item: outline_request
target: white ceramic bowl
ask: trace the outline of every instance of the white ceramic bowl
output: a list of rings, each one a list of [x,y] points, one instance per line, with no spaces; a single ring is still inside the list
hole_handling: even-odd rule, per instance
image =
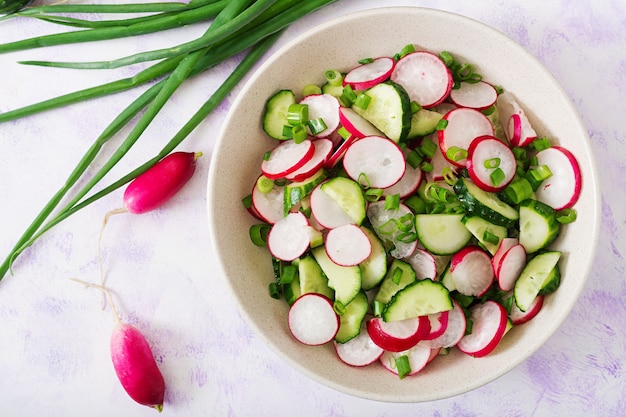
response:
[[[557,330],[579,298],[591,265],[599,227],[599,203],[598,178],[587,133],[569,98],[548,71],[524,49],[498,31],[471,19],[446,12],[423,8],[397,7],[359,12],[327,22],[294,39],[270,57],[251,78],[240,93],[223,125],[211,163],[208,187],[208,211],[213,245],[234,299],[251,326],[284,360],[316,381],[348,394],[369,399],[391,402],[420,402],[450,397],[479,387],[506,373],[534,353]],[[275,144],[263,134],[260,122],[265,100],[279,89],[286,88],[299,92],[308,82],[322,83],[324,71],[330,68],[344,70],[356,65],[358,59],[395,53],[408,43],[433,52],[449,51],[462,62],[473,63],[484,79],[510,90],[525,108],[534,127],[539,133],[570,149],[578,159],[583,175],[582,193],[576,206],[578,221],[564,228],[554,247],[564,253],[562,261],[562,284],[558,291],[547,298],[540,315],[533,320],[510,331],[496,350],[487,357],[477,359],[467,356],[455,349],[446,357],[438,358],[419,374],[402,380],[385,370],[378,364],[363,368],[352,368],[339,362],[331,344],[319,347],[304,346],[293,340],[287,327],[287,303],[269,298],[268,285],[273,279],[271,263],[267,250],[253,246],[249,240],[248,229],[255,222],[242,206],[241,198],[248,194],[259,172],[262,155]]]

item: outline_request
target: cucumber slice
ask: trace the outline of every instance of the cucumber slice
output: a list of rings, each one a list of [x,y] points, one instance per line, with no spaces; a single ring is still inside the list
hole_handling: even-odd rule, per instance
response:
[[[524,312],[529,308],[543,287],[548,285],[551,279],[553,279],[552,272],[561,256],[561,252],[555,251],[549,251],[537,255],[528,262],[520,274],[515,284],[514,291],[515,302],[519,309]]]
[[[284,215],[287,215],[293,207],[297,204],[305,197],[311,193],[315,187],[327,178],[327,173],[323,168],[302,182],[295,182],[288,184],[284,187]]]
[[[284,297],[290,307],[302,294],[299,278],[297,274],[292,281],[288,284],[284,284],[283,289]]]
[[[430,252],[437,255],[450,255],[456,253],[470,242],[472,235],[462,221],[464,214],[419,214],[415,216],[415,225],[418,237],[418,241]]]
[[[345,343],[359,335],[364,318],[369,308],[368,299],[364,291],[360,291],[350,303],[345,307],[345,311],[340,316],[340,326],[334,340],[339,343]]]
[[[556,239],[560,231],[560,224],[556,219],[556,211],[551,207],[546,204],[534,199],[527,199],[520,204],[519,212],[520,214],[520,224],[519,241],[524,247],[527,253],[533,253],[543,248],[545,248]]]
[[[509,236],[507,228],[492,223],[478,216],[466,217],[463,218],[463,222],[466,227],[484,248],[492,255],[494,255],[498,248],[501,241]],[[485,239],[485,233],[489,233],[497,237],[499,242],[493,243]]]
[[[366,216],[366,201],[361,188],[359,184],[349,178],[343,177],[335,177],[321,185],[321,190],[333,199],[357,225],[360,225]]]
[[[371,245],[371,254],[366,260],[359,264],[362,275],[362,289],[367,291],[373,288],[383,280],[387,271],[387,255],[383,244],[374,232],[367,228],[362,226],[361,229],[366,234],[370,241]]]
[[[445,311],[452,310],[454,306],[448,289],[440,282],[436,282],[429,279],[415,281],[396,293],[383,310],[382,317],[385,322],[395,321],[437,313]]]
[[[285,125],[288,125],[287,114],[289,106],[296,103],[295,94],[290,90],[280,90],[266,101],[263,119],[263,129],[272,138],[280,140],[285,140],[289,138],[283,135],[283,129]]]
[[[409,140],[428,135],[434,132],[439,122],[443,118],[442,114],[432,110],[421,109],[413,114],[411,120],[411,126],[406,139]]]
[[[449,265],[448,265],[442,275],[440,279],[440,282],[451,292],[456,290],[456,285],[450,271]]]
[[[476,185],[469,179],[460,177],[453,188],[460,202],[470,214],[479,216],[489,221],[494,224],[509,228],[515,227],[520,215],[518,211],[498,198],[496,193],[484,191]]]
[[[343,92],[343,85],[339,84],[340,85],[334,85],[327,82],[327,83],[323,84],[321,88],[323,94],[329,94],[333,96],[338,99],[340,98]]]
[[[561,278],[560,269],[558,263],[552,270],[544,283],[539,291],[538,295],[547,295],[554,292],[560,286]]]
[[[396,293],[415,281],[416,281],[416,274],[411,265],[404,261],[398,259],[394,259],[389,268],[373,301],[380,304],[385,305],[391,300]]]
[[[334,263],[327,255],[324,247],[320,246],[311,250],[313,256],[328,279],[328,286],[335,291],[335,300],[345,306],[351,302],[361,290],[361,269],[357,266],[341,266]]]
[[[301,294],[312,293],[322,294],[330,299],[335,299],[334,290],[329,287],[328,279],[315,259],[312,256],[308,255],[300,259],[298,266],[300,288]]]
[[[390,81],[378,84],[365,92],[370,98],[370,102],[365,110],[357,106],[352,106],[353,110],[372,124],[387,136],[388,138],[397,143],[406,139],[411,127],[411,121],[412,117],[410,99],[403,87]]]

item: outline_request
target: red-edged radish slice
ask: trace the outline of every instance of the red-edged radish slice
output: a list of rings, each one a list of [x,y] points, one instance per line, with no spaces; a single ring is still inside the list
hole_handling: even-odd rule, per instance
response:
[[[310,160],[299,169],[285,177],[289,180],[296,182],[304,181],[318,171],[325,163],[333,150],[333,144],[330,139],[323,138],[312,141],[314,148],[314,153]]]
[[[513,301],[511,304],[511,310],[509,314],[509,317],[514,325],[519,325],[527,322],[536,316],[542,308],[545,296],[539,294],[533,301],[528,308],[526,312],[521,311]],[[504,298],[506,299],[509,297],[513,296],[513,292],[509,292]]]
[[[391,186],[398,182],[403,176],[405,171],[406,163],[404,156],[399,146],[387,138],[379,136],[367,136],[356,141],[349,147],[343,157],[343,166],[347,174],[355,181],[367,181],[368,185],[373,188],[386,188]]]
[[[424,340],[431,340],[436,339],[444,334],[447,328],[450,314],[450,310],[441,312],[428,315],[430,323],[430,333],[424,337]]]
[[[406,257],[413,253],[417,246],[417,240],[409,242],[396,239],[401,232],[399,230],[395,233],[389,234],[382,233],[380,228],[391,220],[399,221],[407,217],[407,215],[412,215],[412,211],[405,205],[401,203],[397,210],[384,209],[385,201],[377,201],[369,204],[367,208],[367,216],[375,232],[382,241],[390,241],[394,244],[394,248],[390,251],[390,255],[395,258],[401,259]]]
[[[367,120],[357,113],[352,108],[346,107],[340,107],[339,111],[340,123],[350,134],[358,138],[361,138],[367,136],[383,136],[382,132],[373,125]]]
[[[437,275],[437,267],[435,258],[431,253],[418,247],[411,255],[403,259],[405,261],[411,265],[415,272],[417,279],[429,279],[434,280]]]
[[[466,161],[466,166],[470,177],[477,186],[486,191],[493,192],[498,192],[505,188],[513,179],[516,173],[517,166],[515,156],[509,146],[496,137],[490,136],[482,136],[474,139],[471,143],[468,149],[468,157]],[[501,170],[504,176],[496,185],[491,178],[492,173],[497,169]]]
[[[496,269],[496,276],[500,289],[504,291],[509,291],[513,289],[516,281],[525,265],[526,265],[526,252],[523,246],[518,243],[512,247],[503,254]]]
[[[443,334],[433,339],[424,342],[433,348],[448,348],[454,346],[462,339],[465,334],[467,325],[466,318],[463,310],[459,303],[455,300],[453,300],[454,309],[448,311],[447,325]]]
[[[337,202],[321,189],[320,185],[319,185],[313,189],[310,196],[311,212],[315,219],[322,227],[330,229],[336,228],[345,225],[355,223],[353,219],[349,216]]]
[[[343,82],[344,86],[349,85],[355,90],[365,90],[371,88],[377,84],[384,81],[389,78],[395,66],[395,60],[390,57],[379,57],[367,63],[358,66],[349,71],[345,76]]]
[[[445,101],[430,109],[444,115],[450,111],[455,109],[459,107],[453,103]]]
[[[494,136],[494,131],[493,126],[489,120],[484,114],[477,110],[469,108],[458,108],[445,114],[442,120],[446,120],[447,124],[446,128],[438,131],[438,139],[440,150],[443,155],[450,163],[459,167],[464,167],[466,163],[466,159],[462,158],[458,160],[453,160],[446,154],[450,148],[455,147],[467,151],[473,140],[478,137],[487,135]]]
[[[259,190],[256,181],[252,191],[252,203],[255,210],[262,220],[270,224],[273,224],[284,218],[284,187],[282,186],[274,185],[271,191],[265,193]]]
[[[511,92],[506,91],[499,95],[496,104],[499,114],[500,119],[505,126],[504,133],[511,146],[527,146],[538,136],[533,128],[524,111],[518,103]]]
[[[367,330],[370,337],[374,343],[386,351],[393,352],[399,352],[409,349],[414,346],[421,340],[430,333],[430,322],[427,316],[422,316],[413,318],[390,322],[385,322],[381,317],[375,317],[367,321]]]
[[[330,155],[328,159],[324,165],[326,168],[330,169],[334,168],[337,164],[343,157],[348,148],[352,145],[352,143],[359,139],[357,136],[351,135],[342,142],[337,146],[335,151]]]
[[[472,332],[461,339],[456,346],[463,352],[474,357],[482,357],[487,355],[493,351],[499,343],[505,333],[508,318],[507,313],[503,306],[492,300],[488,300],[481,304],[477,304],[470,309],[470,320],[472,320]]]
[[[473,108],[477,110],[484,110],[494,105],[498,97],[498,94],[494,86],[484,81],[480,81],[476,83],[461,82],[459,89],[452,89],[450,92],[450,98],[454,104],[460,107],[464,107]]]
[[[552,207],[556,210],[560,210],[572,207],[577,201],[581,192],[582,182],[582,178],[579,165],[573,154],[567,149],[557,146],[553,146],[537,153],[537,161],[539,166],[546,165],[552,173],[552,176],[543,181],[535,193],[535,197],[540,201]]]
[[[329,94],[315,94],[304,97],[299,103],[308,105],[308,115],[310,120],[322,119],[327,128],[313,136],[319,138],[326,137],[332,134],[339,127],[339,109],[340,105],[338,99]],[[308,133],[311,135],[311,130],[307,126]]]
[[[330,230],[326,235],[325,243],[324,247],[330,259],[335,263],[342,266],[351,266],[359,264],[368,258],[372,251],[371,243],[367,235],[357,226],[353,224],[348,224]]]
[[[424,174],[420,168],[414,168],[407,164],[405,170],[405,172],[399,181],[390,187],[383,189],[383,196],[399,194],[400,198],[403,199],[415,193],[421,182]]]
[[[335,351],[340,359],[345,363],[351,366],[357,367],[361,367],[369,365],[379,360],[384,351],[384,350],[374,343],[365,329],[362,329],[358,335],[345,343],[340,343],[334,342]]]
[[[447,97],[451,90],[453,85],[453,79],[451,73],[443,62],[438,56],[426,51],[418,51],[406,55],[398,61],[391,75],[391,80],[403,86],[407,92],[411,100],[419,103],[422,107],[427,109],[438,105]]]
[[[519,239],[515,238],[508,237],[501,240],[492,258],[492,264],[495,276],[497,276],[501,258],[510,248],[519,243]]]
[[[472,296],[481,296],[487,291],[494,281],[494,272],[491,263],[491,258],[489,254],[477,246],[470,245],[465,247],[452,256],[450,264],[450,272],[453,281],[458,292],[465,295]]]
[[[436,347],[438,348],[431,348],[431,353],[427,362],[428,363],[432,362],[434,359],[438,357],[441,352],[441,347]]]
[[[309,248],[311,236],[309,224],[307,218],[300,212],[293,212],[274,224],[270,230],[267,237],[267,242],[268,248],[272,255],[278,259],[285,261],[291,261],[301,256]]]
[[[315,147],[311,141],[307,139],[299,143],[292,140],[287,140],[283,141],[271,151],[268,158],[264,159],[261,165],[261,169],[264,175],[272,180],[283,178],[297,170],[306,164],[312,157],[315,151]]]
[[[408,350],[401,352],[392,352],[388,351],[384,352],[380,358],[380,361],[383,367],[394,374],[398,375],[398,370],[396,364],[396,359],[402,356],[406,355],[409,361],[410,371],[406,376],[411,376],[416,374],[422,370],[428,363],[431,359],[432,349],[426,344],[419,343]]]
[[[300,342],[307,345],[321,345],[330,342],[335,336],[339,329],[340,321],[339,316],[334,312],[332,301],[322,295],[315,293],[308,293],[299,297],[292,305],[289,310],[288,317],[288,323],[289,329],[294,338]]]

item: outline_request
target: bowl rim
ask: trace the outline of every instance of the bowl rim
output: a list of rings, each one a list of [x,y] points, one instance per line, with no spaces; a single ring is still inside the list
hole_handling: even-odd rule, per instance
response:
[[[598,183],[598,172],[589,137],[581,118],[567,93],[554,77],[537,58],[520,45],[498,30],[473,18],[447,11],[425,7],[405,6],[368,8],[330,19],[307,30],[290,40],[276,50],[257,68],[238,93],[221,127],[211,159],[209,170],[207,188],[207,209],[209,221],[209,231],[212,245],[222,276],[227,282],[226,286],[239,305],[239,310],[253,330],[277,355],[291,366],[312,379],[336,390],[353,396],[387,402],[416,402],[429,401],[452,397],[480,387],[496,379],[509,372],[531,356],[549,339],[567,318],[583,291],[591,270],[599,236],[601,195]],[[572,114],[577,124],[576,128],[585,139],[584,146],[590,170],[589,176],[584,178],[584,184],[592,190],[593,201],[589,202],[593,221],[588,227],[589,241],[593,242],[585,270],[576,272],[584,274],[576,287],[570,289],[572,302],[560,311],[560,315],[550,324],[551,330],[542,335],[537,342],[524,353],[504,367],[484,377],[478,377],[473,383],[459,386],[442,393],[424,396],[399,396],[394,394],[370,392],[362,393],[317,374],[306,366],[287,355],[261,328],[243,305],[242,301],[235,288],[228,278],[228,268],[222,255],[219,240],[213,231],[219,222],[219,217],[215,211],[213,186],[218,180],[218,164],[215,157],[222,152],[226,128],[237,115],[234,111],[246,97],[247,93],[263,74],[270,67],[290,50],[312,36],[347,21],[376,16],[382,13],[387,14],[405,13],[438,15],[463,21],[482,29],[517,48],[527,61],[540,68],[543,76],[547,77],[567,103],[567,111]]]

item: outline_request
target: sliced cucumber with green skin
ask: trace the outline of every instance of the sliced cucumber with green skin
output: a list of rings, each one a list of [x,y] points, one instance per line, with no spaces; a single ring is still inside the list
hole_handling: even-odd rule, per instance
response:
[[[534,253],[541,249],[545,248],[556,239],[560,231],[560,224],[556,219],[556,211],[551,207],[546,204],[534,199],[528,199],[520,203],[519,211],[520,215],[519,226],[519,241],[524,247],[527,253]]]
[[[334,290],[335,294],[334,300],[346,306],[351,302],[361,290],[361,269],[357,266],[341,266],[334,263],[328,256],[323,245],[310,250],[313,256],[328,279],[328,286]]]
[[[358,226],[362,223],[366,216],[366,201],[361,188],[359,184],[349,178],[343,177],[336,177],[329,180],[321,185],[321,190],[333,199],[349,216]]]
[[[361,226],[361,230],[366,234],[370,241],[371,245],[371,254],[366,260],[359,265],[362,275],[362,289],[367,291],[378,285],[383,279],[387,271],[387,255],[384,247],[382,243],[375,233],[367,227]]]
[[[284,186],[284,216],[305,197],[311,193],[315,187],[327,178],[327,173],[323,168],[306,180],[299,182],[293,182]]]
[[[290,90],[280,90],[267,100],[263,117],[263,129],[272,138],[280,140],[290,139],[283,135],[283,129],[285,125],[288,125],[287,114],[289,106],[296,103],[295,94]]]
[[[417,233],[419,242],[430,252],[436,255],[450,255],[455,253],[467,245],[472,237],[472,235],[462,221],[464,214],[419,214],[415,216],[415,226]]]
[[[396,293],[417,280],[416,274],[411,265],[404,261],[395,258],[388,268],[387,272],[373,301],[385,305],[391,300]]]
[[[339,84],[340,85],[334,85],[327,82],[321,86],[322,93],[331,95],[338,99],[340,98],[343,92],[343,85]]]
[[[334,340],[339,343],[345,343],[352,339],[360,334],[361,326],[369,307],[368,303],[368,299],[364,291],[360,291],[350,303],[345,307],[345,311],[340,316],[340,326]]]
[[[547,295],[552,293],[556,291],[560,285],[561,281],[561,277],[559,265],[557,264],[552,270],[549,275],[544,284],[539,291],[538,295]]]
[[[390,81],[378,84],[365,92],[370,98],[369,104],[365,110],[355,105],[351,108],[385,134],[388,138],[397,143],[405,140],[410,130],[412,116],[410,99],[403,87],[398,84]]]
[[[283,291],[284,297],[288,305],[292,305],[298,297],[299,298],[302,294],[299,278],[297,274],[292,281],[288,284],[284,284]]]
[[[561,252],[557,251],[547,251],[539,254],[532,258],[526,265],[520,274],[515,284],[514,291],[515,302],[519,309],[524,312],[529,308],[542,289],[547,286],[554,277],[553,272],[561,256]]]
[[[508,237],[508,229],[502,226],[496,225],[478,216],[473,216],[469,217],[467,216],[463,218],[463,222],[466,227],[484,248],[492,255],[494,255],[498,248],[501,241]],[[498,242],[494,243],[484,239],[487,232],[498,238]]]
[[[411,120],[411,126],[406,139],[409,140],[428,135],[435,131],[439,122],[443,116],[442,114],[432,110],[421,109],[413,114]]]
[[[450,271],[449,264],[445,269],[442,275],[441,274],[440,282],[451,292],[456,290],[456,285]]]
[[[315,259],[310,254],[301,258],[298,265],[299,279],[301,294],[312,293],[317,293],[325,296],[330,299],[334,299],[334,290],[329,287],[328,279]]]
[[[395,321],[437,313],[454,309],[449,290],[440,282],[436,282],[429,279],[415,281],[396,293],[383,310],[382,317],[385,322]]]
[[[509,228],[515,227],[519,219],[520,215],[516,209],[499,199],[496,193],[485,191],[480,188],[468,178],[460,177],[453,188],[460,202],[470,214],[479,216],[489,221],[494,224]]]

